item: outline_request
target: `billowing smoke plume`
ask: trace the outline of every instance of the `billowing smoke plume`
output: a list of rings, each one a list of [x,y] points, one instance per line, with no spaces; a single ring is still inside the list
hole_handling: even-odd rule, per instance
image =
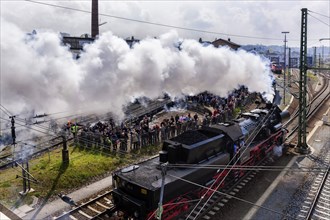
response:
[[[235,52],[227,48],[204,47],[198,42],[194,40],[183,40],[179,50],[176,45],[180,40],[176,32],[172,31],[157,38],[147,38],[130,48],[125,41],[109,32],[103,34],[92,44],[86,46],[79,60],[75,60],[67,47],[62,45],[58,34],[47,31],[39,32],[33,36],[28,36],[14,25],[3,20],[1,22],[5,31],[1,31],[1,78],[2,104],[16,113],[19,113],[24,110],[34,109],[40,112],[50,113],[71,110],[77,111],[87,109],[91,111],[99,111],[112,112],[118,116],[123,116],[122,107],[135,98],[143,96],[154,98],[161,96],[165,92],[175,97],[185,94],[196,94],[205,90],[223,96],[240,85],[246,85],[250,91],[265,92],[271,92],[271,81],[268,64],[255,55],[242,51]]]

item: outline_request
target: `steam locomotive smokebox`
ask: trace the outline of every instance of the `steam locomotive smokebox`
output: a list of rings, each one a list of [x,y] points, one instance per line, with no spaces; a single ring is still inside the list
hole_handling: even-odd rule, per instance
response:
[[[159,161],[162,163],[166,163],[168,160],[168,152],[166,151],[160,151],[159,154]]]

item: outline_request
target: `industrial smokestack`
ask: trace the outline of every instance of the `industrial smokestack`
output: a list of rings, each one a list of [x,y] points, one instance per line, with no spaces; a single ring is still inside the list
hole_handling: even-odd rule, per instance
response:
[[[95,38],[98,34],[99,36],[99,31],[98,14],[98,0],[92,0],[92,9],[91,26],[91,32],[92,38]]]

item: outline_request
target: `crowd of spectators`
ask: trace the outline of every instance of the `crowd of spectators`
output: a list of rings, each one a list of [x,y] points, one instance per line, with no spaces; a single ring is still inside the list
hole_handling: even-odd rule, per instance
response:
[[[255,93],[249,93],[245,87],[241,87],[233,92],[225,98],[214,95],[206,92],[195,96],[191,96],[187,97],[186,101],[205,107],[211,111],[202,115],[195,113],[192,116],[189,112],[180,115],[178,114],[170,116],[159,121],[152,117],[143,116],[143,119],[135,123],[127,122],[116,125],[113,119],[110,119],[106,121],[100,121],[91,125],[85,126],[75,135],[76,142],[78,142],[80,147],[95,148],[99,148],[107,151],[116,152],[120,151],[125,152],[133,150],[136,151],[143,147],[153,145],[157,145],[163,141],[176,136],[188,130],[198,129],[201,125],[206,126],[217,123],[225,122],[233,118],[235,113],[235,108],[240,108],[250,103],[257,97]]]
[[[238,111],[243,107],[250,103],[257,98],[257,94],[248,92],[247,88],[243,87],[236,90],[230,94],[225,98],[221,97],[208,93],[202,93],[197,96],[189,97],[191,101],[196,102],[201,105],[211,107],[212,114],[205,114],[202,120],[202,123],[205,127],[211,124],[222,123],[228,121],[234,118],[236,113],[238,113],[234,111]]]

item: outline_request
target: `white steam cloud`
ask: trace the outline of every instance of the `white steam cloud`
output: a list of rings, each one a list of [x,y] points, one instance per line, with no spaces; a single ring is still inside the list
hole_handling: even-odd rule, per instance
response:
[[[16,113],[28,110],[35,110],[48,113],[89,108],[96,111],[101,109],[121,117],[123,116],[122,107],[134,98],[145,96],[151,98],[160,97],[165,91],[173,97],[181,96],[185,94],[196,94],[205,90],[224,97],[231,91],[241,85],[247,86],[250,91],[271,93],[271,81],[268,64],[258,56],[242,51],[235,52],[227,48],[204,47],[198,42],[194,40],[183,40],[179,50],[175,45],[179,42],[179,35],[174,31],[164,34],[157,39],[149,38],[142,40],[131,49],[124,40],[108,32],[103,34],[92,44],[86,46],[79,60],[73,59],[70,50],[65,46],[61,45],[61,40],[58,34],[47,31],[39,32],[31,39],[22,31],[12,23],[2,20],[3,29],[7,31],[1,31],[1,92],[2,104]]]

